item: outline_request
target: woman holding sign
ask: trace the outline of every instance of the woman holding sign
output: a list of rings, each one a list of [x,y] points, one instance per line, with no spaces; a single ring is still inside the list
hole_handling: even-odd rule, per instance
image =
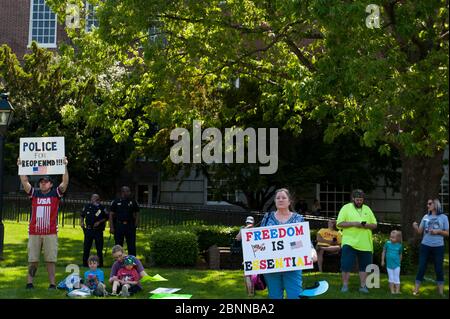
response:
[[[290,271],[264,274],[264,278],[267,284],[270,299],[283,299],[285,290],[288,299],[298,299],[302,291],[302,270],[296,270],[294,271]],[[289,192],[285,187],[275,192],[275,205],[277,209],[275,212],[266,213],[261,223],[261,227],[304,222],[303,216],[290,210],[290,206],[293,201]],[[318,259],[313,247],[313,260],[314,262]]]

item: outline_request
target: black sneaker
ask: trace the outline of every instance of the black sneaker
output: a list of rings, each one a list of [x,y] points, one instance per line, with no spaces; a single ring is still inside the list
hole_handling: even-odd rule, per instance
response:
[[[31,283],[27,283],[26,285],[26,289],[34,289],[34,285]]]
[[[52,284],[50,284],[48,288],[49,290],[53,290],[56,289],[56,285]]]

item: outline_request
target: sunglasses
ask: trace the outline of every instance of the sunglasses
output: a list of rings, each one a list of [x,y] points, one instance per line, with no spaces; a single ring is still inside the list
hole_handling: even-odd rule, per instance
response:
[[[433,204],[432,202],[428,202],[427,205],[429,206]]]

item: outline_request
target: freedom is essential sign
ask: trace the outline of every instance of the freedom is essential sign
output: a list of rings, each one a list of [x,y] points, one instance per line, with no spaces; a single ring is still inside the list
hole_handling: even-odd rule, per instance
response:
[[[20,138],[20,162],[18,174],[21,175],[61,175],[65,173],[65,167],[64,163],[65,153],[65,148],[64,137],[42,137],[38,138]]]
[[[301,222],[303,223],[287,224],[273,226],[241,229],[244,266],[244,271],[245,275],[272,273],[313,268],[312,251],[309,226],[309,222]]]

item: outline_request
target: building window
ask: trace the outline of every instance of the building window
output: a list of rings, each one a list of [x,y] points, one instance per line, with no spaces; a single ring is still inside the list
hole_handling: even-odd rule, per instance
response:
[[[442,206],[443,212],[448,214],[449,212],[449,185],[448,176],[444,176],[441,181],[441,188],[440,193],[439,195]]]
[[[56,14],[52,12],[49,6],[45,4],[45,0],[30,0],[30,24],[29,41],[29,45],[31,45],[32,41],[36,41],[41,47],[52,48],[56,47],[57,19]]]
[[[239,89],[240,87],[240,78],[239,77],[234,81],[234,85],[236,89]]]
[[[137,156],[135,162],[148,163],[158,163],[159,161],[157,157],[155,156]]]
[[[229,191],[222,192],[223,187],[228,188],[226,187],[229,182],[228,180],[221,179],[219,180],[215,180],[208,183],[207,188],[207,201],[210,202],[219,202],[224,201],[230,203],[236,203],[238,200],[239,196],[239,192],[235,190],[231,192]]]
[[[147,185],[149,184],[138,184],[137,187],[136,199],[139,204],[142,205],[153,205],[157,204],[158,196],[158,185],[153,184]]]
[[[333,184],[329,183],[325,183],[321,184],[317,184],[317,192],[316,190],[317,199],[319,199],[321,207],[321,215],[328,217],[336,217],[338,213],[342,206],[350,202],[350,195],[351,191],[349,187],[341,186],[337,186]]]
[[[156,42],[159,32],[159,29],[155,26],[151,26],[149,29],[149,41],[152,42]]]
[[[86,27],[85,25],[86,32],[91,32],[93,27],[97,28],[99,24],[96,15],[96,11],[95,13],[96,8],[95,6],[86,2]]]
[[[152,25],[148,30],[148,39],[151,45],[152,44],[156,44],[160,46],[165,47],[167,46],[167,40],[164,33],[161,29],[161,28],[155,25]]]

